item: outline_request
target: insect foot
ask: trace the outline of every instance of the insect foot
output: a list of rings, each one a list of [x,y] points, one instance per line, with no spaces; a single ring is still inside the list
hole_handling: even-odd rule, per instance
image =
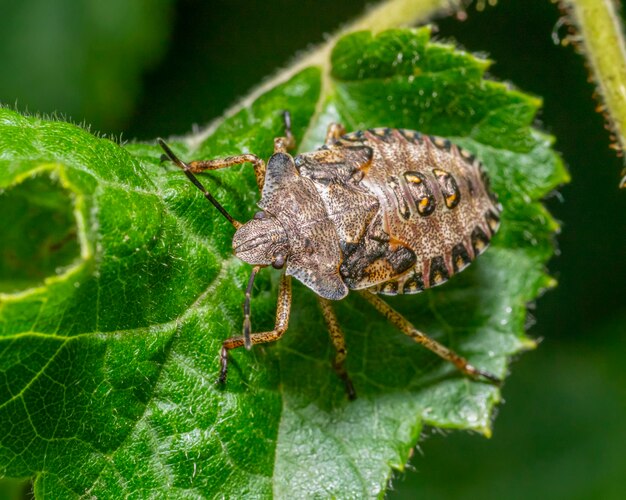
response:
[[[220,384],[227,379],[229,351],[244,346],[249,349],[256,344],[278,340],[287,331],[291,305],[291,277],[295,277],[316,294],[336,353],[332,365],[345,386],[348,397],[353,400],[357,393],[345,367],[347,352],[344,338],[330,301],[343,299],[351,289],[356,291],[401,331],[455,366],[466,376],[496,384],[502,383],[495,375],[475,367],[462,357],[418,330],[378,296],[419,293],[444,283],[463,270],[485,251],[499,226],[502,207],[490,189],[488,178],[478,160],[470,153],[445,139],[403,129],[377,128],[347,133],[342,125],[334,123],[328,127],[325,144],[317,150],[293,156],[288,152],[296,147],[289,113],[285,111],[283,115],[285,134],[274,140],[274,153],[267,162],[250,153],[220,159],[183,162],[159,139],[166,156],[182,169],[187,177],[234,227],[233,253],[253,267],[245,296],[242,334],[225,340],[220,351]],[[236,221],[206,189],[195,175],[207,170],[216,170],[247,163],[252,165],[261,197],[257,214],[245,224]],[[274,330],[254,334],[251,327],[250,300],[254,277],[267,266],[282,269]]]

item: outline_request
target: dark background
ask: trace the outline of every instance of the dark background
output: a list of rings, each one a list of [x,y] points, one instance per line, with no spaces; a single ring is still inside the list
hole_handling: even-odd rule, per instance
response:
[[[608,146],[610,141],[594,99],[582,57],[569,47],[556,46],[551,36],[561,13],[548,0],[503,0],[479,13],[470,5],[465,22],[451,17],[436,19],[437,39],[455,42],[470,51],[485,54],[495,61],[490,75],[544,99],[544,108],[536,123],[557,138],[556,144],[570,170],[573,181],[545,202],[562,224],[558,255],[548,265],[560,284],[531,307],[529,334],[543,340],[539,348],[515,361],[503,392],[505,403],[500,408],[492,440],[466,433],[453,433],[443,438],[439,432],[427,432],[407,472],[394,476],[390,498],[626,498],[626,377],[624,367],[626,320],[626,223],[626,192],[616,189],[623,163]],[[0,1],[0,101],[24,111],[58,113],[73,121],[91,123],[92,129],[128,139],[150,140],[157,136],[188,133],[194,124],[205,124],[220,115],[230,104],[302,51],[362,12],[366,2],[318,0],[314,2],[220,0],[208,2],[188,0],[114,0]]]

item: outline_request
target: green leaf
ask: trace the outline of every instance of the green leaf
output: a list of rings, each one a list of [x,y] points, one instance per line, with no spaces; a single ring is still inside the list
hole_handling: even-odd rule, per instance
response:
[[[177,169],[159,164],[160,148],[147,144],[118,145],[67,124],[23,117],[4,108],[0,112],[0,188],[13,224],[3,224],[0,309],[0,421],[6,431],[0,439],[0,474],[12,477],[34,477],[37,496],[149,496],[357,497],[382,495],[392,469],[403,469],[424,425],[475,430],[488,435],[494,406],[501,398],[498,388],[461,377],[455,369],[398,332],[353,295],[336,305],[349,350],[347,366],[360,397],[350,403],[331,366],[333,351],[311,291],[297,285],[289,331],[279,343],[233,352],[228,384],[223,390],[216,386],[221,341],[241,330],[243,290],[250,268],[231,257],[232,228]],[[452,138],[482,159],[504,206],[502,227],[487,254],[446,285],[417,296],[398,297],[390,301],[422,330],[468,357],[472,363],[504,377],[510,356],[535,344],[525,334],[526,304],[554,282],[543,271],[557,226],[538,200],[568,178],[549,137],[530,127],[540,101],[482,77],[489,63],[449,46],[430,42],[428,29],[387,31],[376,36],[358,31],[339,40],[332,54],[332,70],[310,66],[275,86],[203,134],[171,145],[182,158],[212,158],[250,151],[267,158],[282,130],[281,109],[290,109],[301,151],[320,145],[329,121],[342,121],[350,130],[378,126],[403,127]],[[201,176],[204,183],[238,220],[250,219],[258,199],[252,169],[246,165]],[[254,287],[253,328],[260,332],[273,327],[278,272],[263,272]],[[18,271],[6,258],[17,259]]]

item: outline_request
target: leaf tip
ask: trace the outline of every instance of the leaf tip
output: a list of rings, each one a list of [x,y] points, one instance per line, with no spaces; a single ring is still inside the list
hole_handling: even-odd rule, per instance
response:
[[[527,337],[520,340],[521,349],[529,351],[537,348],[540,342],[540,339],[538,340]]]
[[[547,276],[547,278],[544,283],[544,287],[547,289],[552,289],[556,288],[558,284],[558,280],[551,276]]]

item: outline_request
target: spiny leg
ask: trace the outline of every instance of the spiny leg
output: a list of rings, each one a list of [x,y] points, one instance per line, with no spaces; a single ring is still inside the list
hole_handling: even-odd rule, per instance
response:
[[[252,345],[257,344],[270,342],[278,340],[284,333],[288,327],[292,294],[291,289],[291,278],[284,273],[281,278],[278,295],[276,317],[274,330],[265,332],[250,334],[250,341]],[[242,335],[229,338],[223,342],[220,355],[221,368],[218,383],[225,383],[227,378],[228,366],[228,351],[245,345],[245,337]]]
[[[343,381],[345,385],[347,395],[350,400],[356,399],[356,393],[351,380],[345,368],[345,361],[347,354],[344,336],[330,301],[318,296],[318,301],[321,309],[334,347],[336,351],[336,355],[333,363],[333,367],[337,374]]]
[[[368,291],[361,291],[360,294],[366,300],[377,310],[381,313],[393,324],[404,333],[442,358],[454,364],[462,373],[473,378],[477,378],[482,377],[495,384],[501,384],[501,379],[486,371],[484,371],[469,364],[467,360],[418,330],[406,319],[383,300],[376,295]]]
[[[282,113],[285,130],[285,137],[278,137],[274,139],[274,153],[286,153],[290,150],[295,149],[296,145],[295,137],[293,136],[291,128],[291,116],[289,112],[285,110]]]
[[[345,127],[341,124],[332,122],[328,127],[325,142],[326,145],[329,146],[335,143],[340,137],[346,133]]]
[[[243,154],[220,159],[184,162],[175,155],[163,140],[159,138],[157,140],[166,153],[162,158],[169,158],[187,173],[200,173],[207,170],[214,170],[231,167],[240,164],[247,163],[251,163],[254,169],[256,180],[259,190],[262,190],[264,182],[266,168],[263,160],[253,154]]]
[[[210,160],[194,161],[189,162],[190,171],[193,173],[198,173],[209,170],[216,170],[226,168],[245,163],[251,163],[253,166],[257,185],[260,191],[262,190],[264,183],[266,169],[265,162],[260,158],[253,154],[243,154],[219,159]]]

